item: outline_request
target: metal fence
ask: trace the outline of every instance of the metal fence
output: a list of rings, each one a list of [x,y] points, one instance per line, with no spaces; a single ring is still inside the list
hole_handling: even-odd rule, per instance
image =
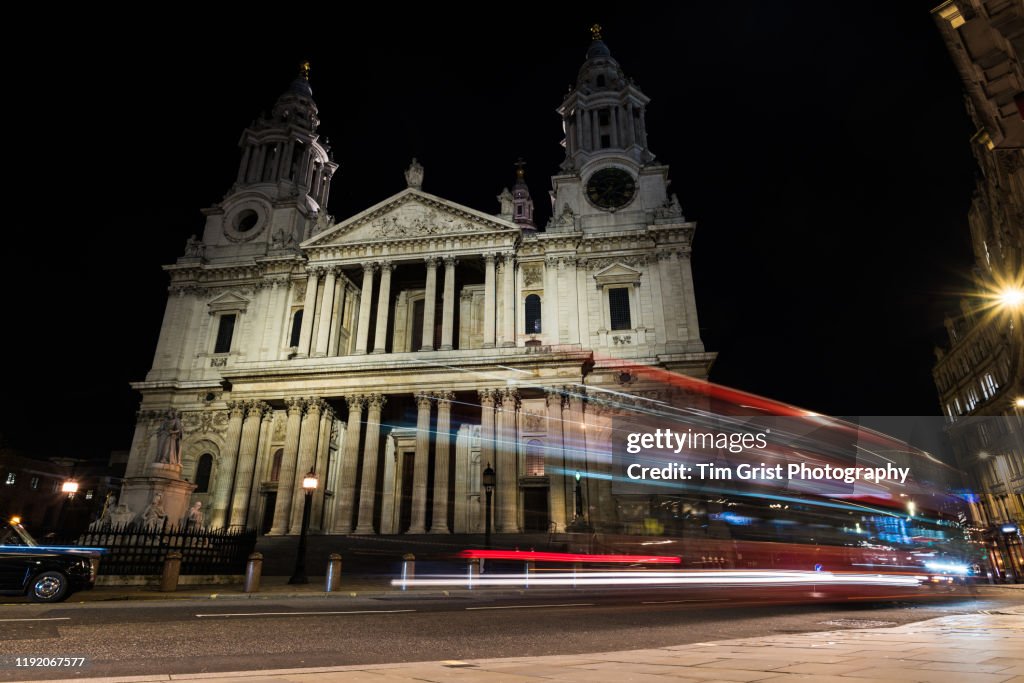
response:
[[[162,571],[164,559],[168,552],[175,551],[182,553],[181,575],[244,574],[246,560],[256,545],[256,531],[168,527],[161,529],[131,525],[124,525],[100,531],[88,531],[78,538],[77,545],[106,549],[99,564],[99,575],[159,575]]]

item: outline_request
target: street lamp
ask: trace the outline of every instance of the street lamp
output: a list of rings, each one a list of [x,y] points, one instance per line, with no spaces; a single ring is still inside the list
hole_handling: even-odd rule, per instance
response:
[[[485,545],[487,549],[491,549],[491,512],[492,496],[496,483],[496,476],[495,471],[489,463],[482,473],[482,484],[484,488],[486,497],[485,514]]]
[[[310,471],[302,480],[302,487],[305,495],[300,537],[297,553],[295,569],[293,575],[289,580],[289,584],[305,584],[309,582],[306,573],[306,540],[309,523],[313,493],[319,484],[315,472]]]
[[[78,490],[79,486],[78,482],[72,479],[68,479],[62,483],[61,490],[64,495],[58,518],[58,525],[57,534],[62,536],[65,532],[66,520],[67,512],[70,502],[74,497]]]
[[[583,503],[581,481],[581,473],[577,470],[575,473],[575,487],[574,491],[575,495],[575,511],[577,520],[583,520]]]

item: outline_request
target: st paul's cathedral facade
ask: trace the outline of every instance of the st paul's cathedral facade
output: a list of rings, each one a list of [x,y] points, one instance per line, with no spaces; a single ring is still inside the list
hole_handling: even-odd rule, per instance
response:
[[[271,113],[243,131],[237,179],[221,202],[205,210],[205,230],[167,270],[170,280],[168,301],[151,371],[133,387],[143,395],[120,503],[137,513],[158,503],[171,524],[200,502],[209,528],[249,527],[274,536],[300,533],[306,472],[317,474],[309,529],[324,534],[479,533],[485,528],[481,472],[490,465],[495,473],[493,528],[498,533],[563,531],[574,526],[611,530],[629,520],[631,510],[612,494],[609,428],[617,405],[664,400],[666,387],[634,369],[646,366],[704,379],[714,359],[700,339],[690,260],[695,223],[686,221],[676,197],[668,192],[668,170],[648,149],[647,97],[632,83],[596,32],[576,81],[558,110],[563,122],[565,159],[552,181],[552,218],[542,230],[534,226],[532,201],[520,167],[512,188],[499,194],[497,214],[455,203],[424,191],[424,168],[414,160],[405,173],[407,189],[337,223],[325,209],[337,165],[318,135],[319,115],[305,71],[277,101]]]

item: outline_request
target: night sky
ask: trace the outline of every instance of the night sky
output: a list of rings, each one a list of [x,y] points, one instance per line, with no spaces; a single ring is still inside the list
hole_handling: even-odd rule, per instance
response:
[[[8,59],[8,153],[8,216],[3,274],[5,389],[0,429],[8,445],[43,455],[101,456],[130,444],[138,398],[127,382],[143,379],[151,363],[166,298],[166,278],[160,267],[181,256],[186,238],[204,226],[199,210],[219,201],[236,177],[241,131],[285,90],[302,58],[312,60],[312,88],[340,170],[333,183],[329,211],[339,221],[405,188],[402,172],[414,155],[426,166],[425,191],[495,214],[497,193],[513,181],[515,159],[524,156],[541,226],[548,219],[550,178],[563,158],[558,107],[584,58],[590,23],[599,22],[614,57],[647,95],[649,143],[658,160],[667,164],[686,217],[698,223],[693,261],[703,340],[719,354],[712,380],[832,415],[933,415],[939,407],[930,373],[945,311],[953,311],[971,265],[966,219],[975,173],[959,79],[925,3],[860,3],[745,3],[680,3],[673,9],[636,3],[579,13],[551,4],[541,12],[510,4],[504,18],[383,11],[369,20],[334,23],[286,6],[264,20],[213,26],[200,16],[168,16],[130,32],[80,29],[75,23],[98,18],[68,16],[48,33],[41,55]]]

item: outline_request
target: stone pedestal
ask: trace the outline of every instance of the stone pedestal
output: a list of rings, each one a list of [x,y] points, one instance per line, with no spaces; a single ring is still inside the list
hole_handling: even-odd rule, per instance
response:
[[[162,495],[162,506],[167,516],[167,527],[181,526],[189,508],[190,497],[197,485],[181,479],[181,466],[158,463],[151,463],[146,467],[145,476],[128,478],[122,487],[119,503],[132,511],[132,523],[142,524],[142,515],[156,494]]]

